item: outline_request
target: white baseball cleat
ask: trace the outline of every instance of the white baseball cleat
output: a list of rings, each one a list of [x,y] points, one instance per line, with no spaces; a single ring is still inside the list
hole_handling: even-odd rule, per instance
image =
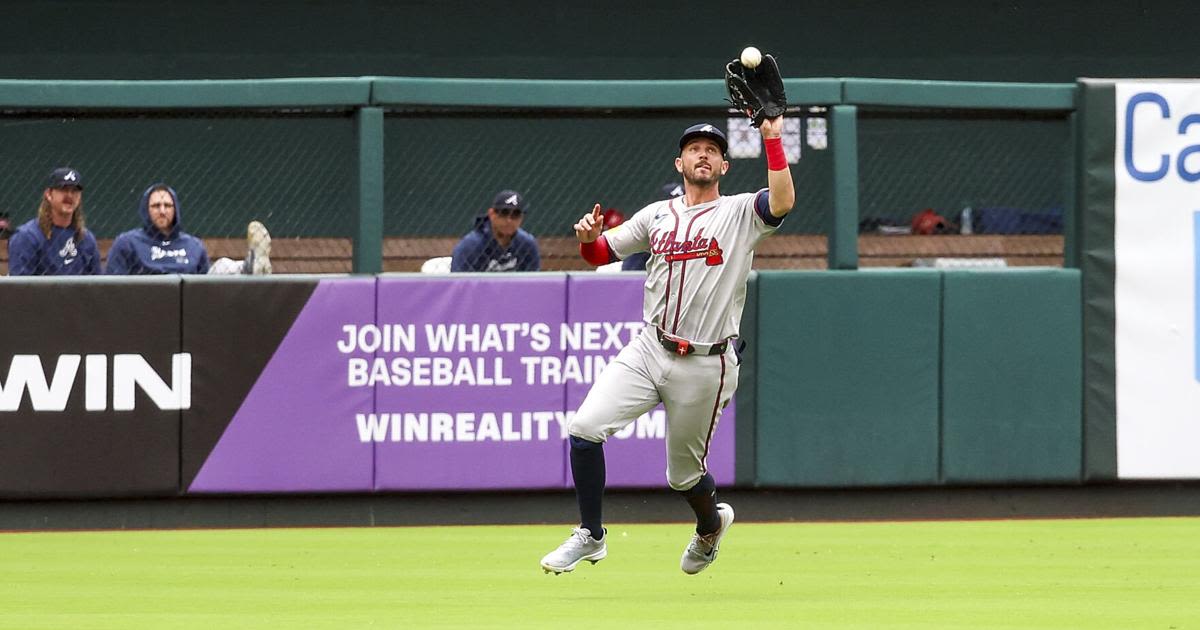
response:
[[[248,252],[244,263],[246,273],[254,275],[268,275],[272,273],[272,267],[270,259],[271,247],[271,237],[266,227],[260,222],[256,220],[249,223],[247,229],[247,242]]]
[[[720,542],[734,522],[735,514],[730,505],[725,503],[718,503],[717,508],[721,523],[720,527],[716,532],[705,535],[695,534],[682,555],[680,565],[682,570],[688,574],[696,574],[702,571],[715,561],[719,550]]]
[[[592,538],[590,530],[580,527],[574,529],[572,535],[556,549],[543,557],[540,564],[545,572],[557,574],[573,571],[580,561],[588,561],[594,564],[607,556],[606,540],[597,540]]]

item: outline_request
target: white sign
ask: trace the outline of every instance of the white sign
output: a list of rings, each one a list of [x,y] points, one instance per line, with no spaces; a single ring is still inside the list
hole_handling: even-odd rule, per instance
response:
[[[1115,342],[1118,475],[1122,478],[1200,478],[1200,368],[1197,343],[1197,243],[1200,235],[1200,81],[1129,81],[1116,84],[1115,227]]]

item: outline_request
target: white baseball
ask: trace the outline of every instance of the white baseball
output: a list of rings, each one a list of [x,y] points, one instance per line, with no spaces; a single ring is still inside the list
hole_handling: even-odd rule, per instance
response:
[[[744,67],[752,69],[758,66],[762,59],[762,54],[757,47],[750,46],[745,48],[741,53],[740,60]]]

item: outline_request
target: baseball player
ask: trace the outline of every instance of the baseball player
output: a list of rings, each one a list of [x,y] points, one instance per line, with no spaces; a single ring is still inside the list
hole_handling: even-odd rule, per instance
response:
[[[603,219],[599,203],[574,225],[582,256],[593,265],[605,264],[649,250],[643,312],[647,327],[602,371],[569,425],[570,461],[582,521],[565,542],[540,560],[543,570],[557,574],[572,571],[580,561],[597,562],[608,555],[601,515],[605,475],[603,445],[607,438],[662,402],[667,412],[667,479],[670,487],[682,495],[695,513],[698,525],[681,558],[681,569],[690,575],[701,572],[715,560],[720,543],[735,519],[732,507],[715,499],[716,482],[706,467],[706,459],[720,413],[730,400],[738,383],[739,360],[734,349],[745,300],[747,279],[756,245],[780,225],[795,201],[794,185],[781,142],[782,115],[763,120],[760,129],[768,159],[768,187],[755,193],[721,196],[718,182],[731,166],[725,158],[728,146],[724,133],[709,123],[686,128],[680,139],[675,168],[684,178],[684,195],[649,204],[622,224],[602,235]]]

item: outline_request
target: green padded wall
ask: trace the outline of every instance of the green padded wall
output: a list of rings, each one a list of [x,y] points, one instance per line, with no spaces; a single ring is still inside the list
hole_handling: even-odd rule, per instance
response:
[[[757,483],[761,486],[847,486],[926,485],[938,482],[938,382],[940,273],[922,270],[874,270],[870,271],[760,272],[758,276],[758,314],[760,342],[757,346]]]
[[[1079,482],[1081,478],[1082,428],[1082,372],[1080,280],[1079,270],[1033,269],[1029,270],[953,271],[944,272],[943,302],[944,313],[942,384],[943,406],[943,479],[946,483]]]
[[[742,487],[754,486],[756,471],[757,393],[757,357],[761,340],[758,329],[758,271],[751,271],[748,278],[746,300],[739,332],[745,345],[740,357],[739,387],[736,393],[735,474],[735,484]]]
[[[1085,396],[1084,411],[1084,478],[1089,481],[1114,481],[1118,478],[1117,459],[1115,335],[1115,282],[1116,266],[1115,243],[1115,210],[1116,98],[1114,80],[1084,80],[1079,81],[1079,135],[1076,178],[1080,218],[1075,236],[1079,251],[1079,267],[1083,273],[1084,379]]]

